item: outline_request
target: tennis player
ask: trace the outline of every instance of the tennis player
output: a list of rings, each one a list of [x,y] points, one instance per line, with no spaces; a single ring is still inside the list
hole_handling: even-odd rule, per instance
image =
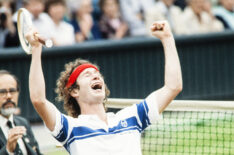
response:
[[[31,30],[27,35],[27,39],[32,46],[32,58],[29,79],[30,94],[31,100],[35,108],[47,127],[58,141],[61,142],[68,152],[73,155],[141,155],[141,148],[140,144],[141,134],[144,129],[158,119],[159,115],[178,94],[182,89],[182,80],[180,63],[178,57],[174,39],[168,23],[169,22],[163,21],[154,22],[151,28],[152,35],[159,38],[163,44],[165,57],[165,83],[163,87],[153,92],[140,103],[134,105],[121,110],[115,114],[111,113],[106,113],[104,105],[105,99],[107,98],[108,92],[104,79],[97,66],[85,60],[77,59],[76,61],[68,63],[57,82],[57,91],[60,100],[64,100],[64,107],[68,114],[63,114],[50,102],[46,99],[45,86],[41,62],[42,45],[38,41],[35,30]]]

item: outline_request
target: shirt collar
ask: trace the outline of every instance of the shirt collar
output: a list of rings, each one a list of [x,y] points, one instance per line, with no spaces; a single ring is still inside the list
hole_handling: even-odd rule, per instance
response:
[[[12,122],[13,124],[13,115],[10,115],[9,119],[6,118],[1,115],[0,116],[0,125],[1,127],[6,125],[6,124],[8,120]]]

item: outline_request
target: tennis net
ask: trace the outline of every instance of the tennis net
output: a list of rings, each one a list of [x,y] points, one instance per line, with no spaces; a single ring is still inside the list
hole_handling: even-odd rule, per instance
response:
[[[143,155],[165,155],[194,154],[199,155],[216,154],[229,155],[234,154],[234,101],[188,101],[178,100],[172,102],[166,109],[163,113],[163,119],[159,120],[156,124],[152,124],[150,127],[148,127],[142,135],[142,149]],[[142,100],[134,99],[115,99],[111,98],[113,99],[108,99],[107,107],[113,109],[120,109],[131,105],[134,103],[138,103]]]

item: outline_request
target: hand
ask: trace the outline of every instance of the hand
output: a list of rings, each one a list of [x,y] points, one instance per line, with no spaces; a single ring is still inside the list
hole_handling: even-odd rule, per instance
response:
[[[8,132],[7,146],[6,146],[8,151],[12,153],[14,152],[16,148],[17,142],[18,139],[23,137],[23,136],[26,132],[26,128],[23,126],[17,126],[17,127],[10,129]]]
[[[93,24],[93,20],[91,15],[89,14],[84,14],[79,22],[81,31],[83,35],[86,35],[84,36],[86,39],[91,31]]]
[[[173,35],[171,31],[170,27],[167,21],[157,21],[153,23],[151,27],[151,29],[152,35],[160,39],[160,40],[168,38],[173,37]]]
[[[28,32],[26,34],[26,38],[33,48],[34,47],[38,47],[42,46],[38,39],[38,35],[39,35],[37,31],[35,30],[37,29],[31,28],[30,28]]]

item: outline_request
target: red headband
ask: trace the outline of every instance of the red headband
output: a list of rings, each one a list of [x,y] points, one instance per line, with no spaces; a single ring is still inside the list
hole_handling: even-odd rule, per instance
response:
[[[83,64],[81,65],[80,65],[74,70],[70,76],[68,81],[66,85],[67,89],[68,88],[75,83],[76,80],[82,71],[88,68],[93,68],[98,71],[99,71],[97,67],[91,64]]]

